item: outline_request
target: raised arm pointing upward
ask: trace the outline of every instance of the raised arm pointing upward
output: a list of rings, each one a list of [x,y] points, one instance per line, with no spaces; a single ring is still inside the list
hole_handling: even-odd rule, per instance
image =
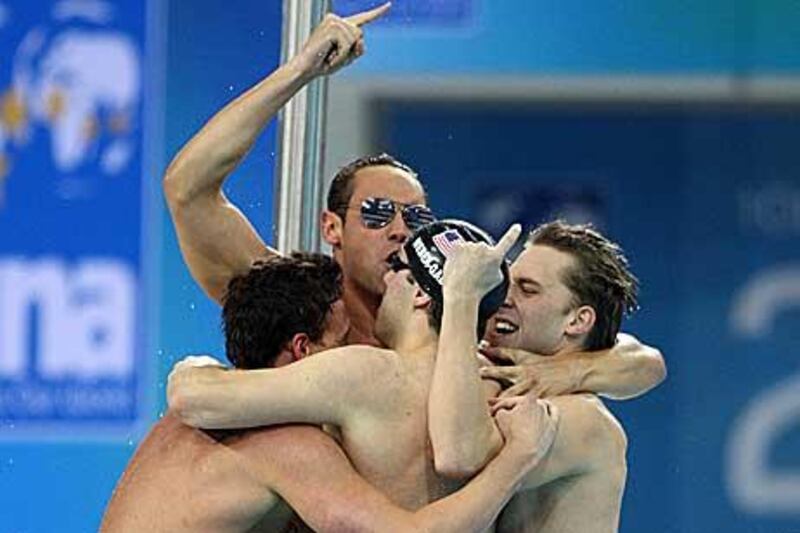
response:
[[[235,276],[247,272],[255,259],[276,252],[268,247],[239,209],[228,200],[222,191],[222,184],[243,159],[265,127],[287,101],[308,83],[319,76],[331,74],[358,58],[364,51],[363,26],[381,17],[390,8],[390,2],[379,7],[344,18],[329,13],[313,32],[300,53],[219,111],[182,149],[168,167],[164,179],[164,189],[183,255],[193,276],[208,295],[217,302],[221,301],[228,283]]]

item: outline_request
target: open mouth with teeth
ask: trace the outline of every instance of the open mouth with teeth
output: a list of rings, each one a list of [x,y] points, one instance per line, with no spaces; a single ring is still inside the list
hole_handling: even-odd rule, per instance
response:
[[[507,335],[512,334],[518,331],[519,327],[518,325],[504,318],[496,318],[494,324],[494,333],[501,335]]]

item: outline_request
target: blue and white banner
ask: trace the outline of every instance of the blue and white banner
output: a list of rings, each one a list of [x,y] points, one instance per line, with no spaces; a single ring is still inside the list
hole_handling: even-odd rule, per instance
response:
[[[79,0],[12,2],[0,0],[0,243],[0,419],[5,423],[0,436],[76,437],[130,427],[143,414],[142,393],[144,365],[143,270],[144,207],[143,166],[144,137],[143,86],[146,28],[146,3]]]

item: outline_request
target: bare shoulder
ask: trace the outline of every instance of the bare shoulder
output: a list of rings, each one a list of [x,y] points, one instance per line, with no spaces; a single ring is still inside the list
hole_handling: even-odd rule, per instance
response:
[[[339,450],[339,446],[334,439],[317,426],[302,424],[287,424],[260,428],[241,432],[235,437],[227,442],[230,447],[255,456],[290,457],[303,454],[313,450],[325,449]]]
[[[627,436],[622,425],[606,406],[601,399],[592,394],[574,394],[550,398],[549,401],[558,407],[561,414],[562,423],[566,421],[568,428],[573,434],[573,438],[586,444],[585,451],[595,459],[593,463],[603,465],[623,461],[627,448]]]
[[[319,352],[310,358],[319,361],[325,360],[325,365],[342,365],[350,371],[356,371],[360,374],[369,374],[380,375],[385,372],[400,366],[400,356],[395,351],[366,345],[350,345]]]
[[[338,357],[349,358],[362,358],[377,362],[385,362],[394,364],[399,356],[395,351],[376,347],[364,344],[355,344],[331,349],[319,353],[327,355],[334,355]]]
[[[226,442],[226,446],[248,464],[248,470],[253,473],[258,472],[263,480],[268,480],[270,485],[288,475],[303,477],[307,468],[315,468],[335,460],[347,460],[344,453],[334,439],[316,426],[310,425],[292,424],[266,427],[242,432]]]

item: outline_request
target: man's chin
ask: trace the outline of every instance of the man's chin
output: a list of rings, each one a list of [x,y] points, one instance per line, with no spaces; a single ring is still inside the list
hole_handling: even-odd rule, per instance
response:
[[[499,334],[492,331],[488,331],[484,337],[487,342],[492,346],[500,347],[505,348],[515,348],[516,344],[514,341],[514,335]]]

